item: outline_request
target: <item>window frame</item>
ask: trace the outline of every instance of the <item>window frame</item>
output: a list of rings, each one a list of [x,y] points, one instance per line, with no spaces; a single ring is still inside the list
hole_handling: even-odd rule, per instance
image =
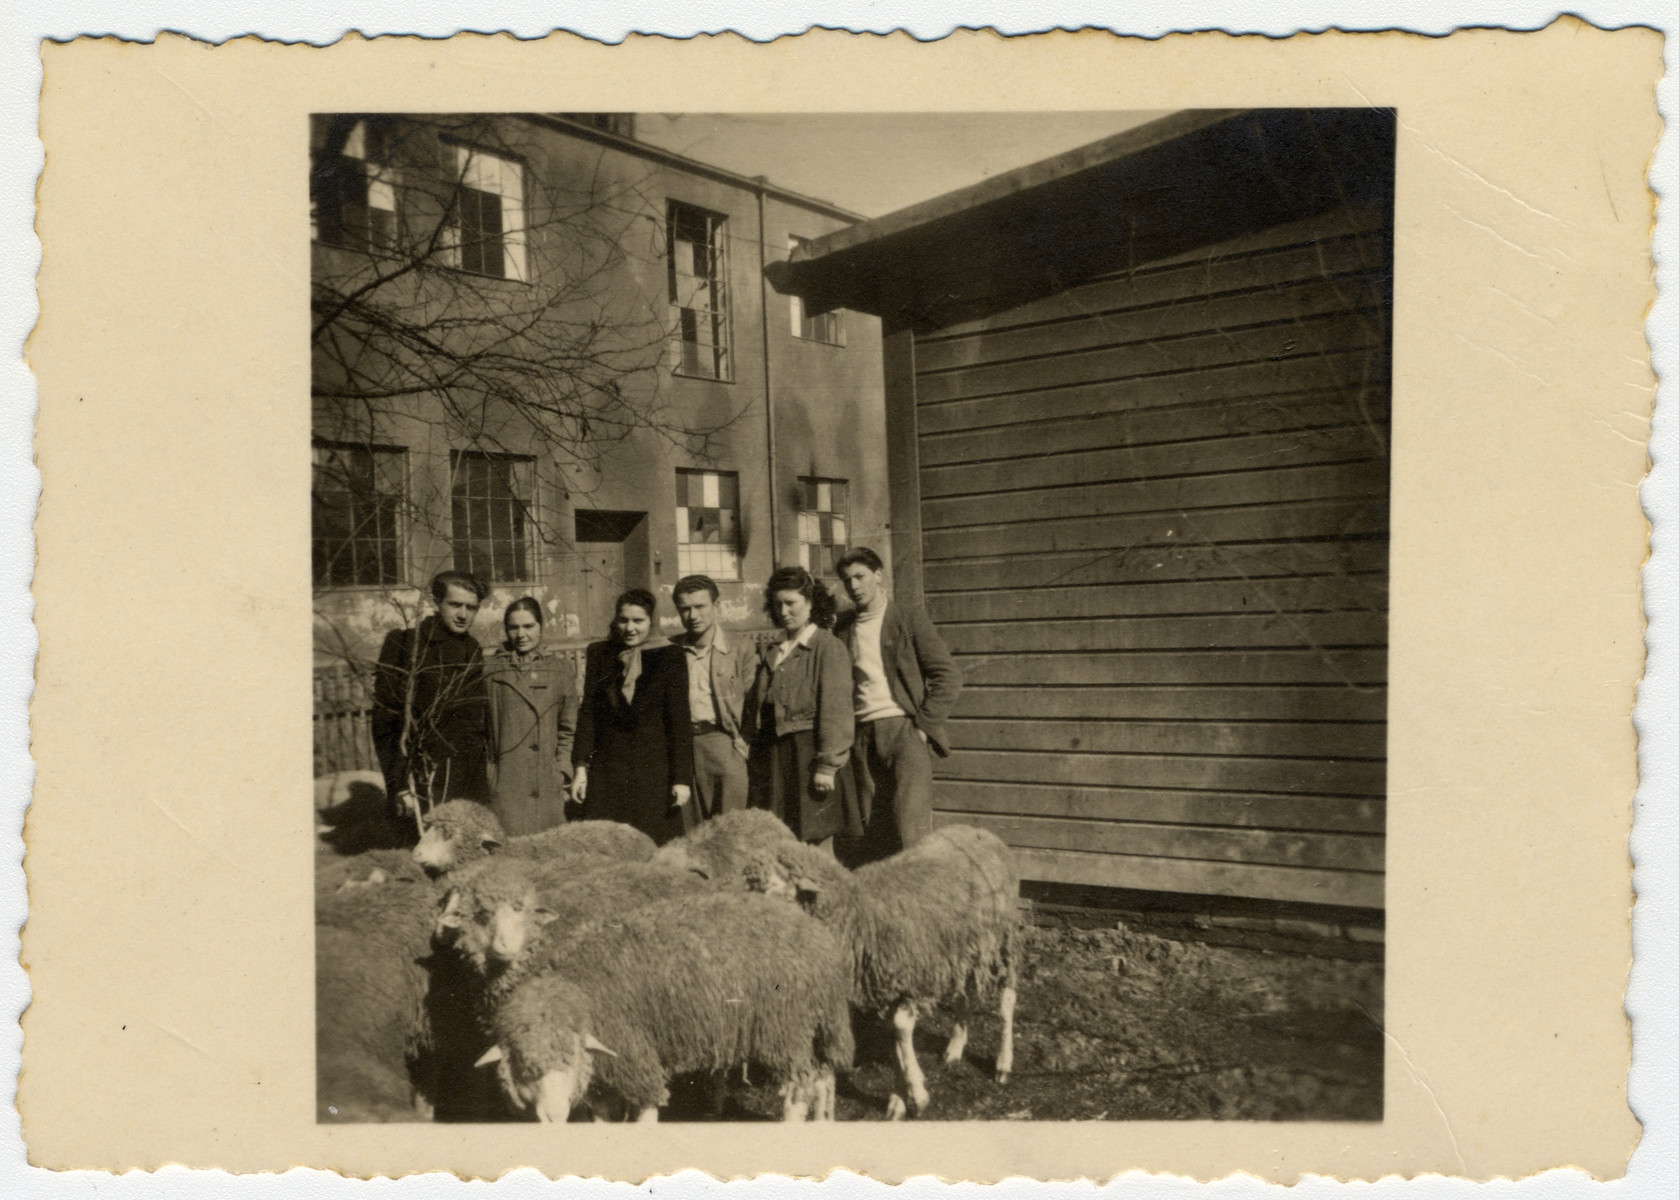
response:
[[[518,157],[469,142],[440,136],[450,188],[447,212],[436,250],[440,262],[447,268],[476,277],[525,284],[534,282],[531,266],[528,172],[526,163]],[[465,218],[468,195],[475,198],[494,197],[500,201],[496,211],[502,223],[495,235],[501,251],[503,272],[495,273],[483,269],[482,247],[490,243],[483,236],[468,240]],[[490,182],[482,170],[474,173],[474,163],[480,159],[492,163],[498,187],[506,170],[516,171],[517,195],[476,186],[468,180]],[[470,244],[481,249],[474,266],[467,263],[467,248]],[[517,218],[510,224],[507,219],[510,214]]]
[[[409,518],[408,507],[411,481],[409,448],[402,446],[334,441],[314,437],[311,442],[312,475],[311,486],[311,589],[318,591],[381,590],[407,586],[410,571]],[[393,532],[390,538],[373,537],[374,542],[390,541],[395,548],[391,577],[372,582],[341,582],[323,581],[316,573],[315,545],[326,539],[318,533],[316,502],[318,473],[322,466],[319,456],[322,452],[339,453],[364,453],[370,456],[371,473],[376,485],[379,477],[378,456],[383,455],[392,463],[396,476],[396,491],[388,493],[373,491],[373,498],[393,498]],[[351,549],[353,575],[356,535],[352,528],[346,543]],[[343,494],[355,497],[355,492],[346,490]]]
[[[789,295],[790,332],[793,337],[803,341],[843,348],[846,344],[845,327],[842,317],[844,309],[836,308],[820,314],[810,315],[806,313],[803,297],[796,294]],[[789,258],[791,253],[811,240],[797,235],[788,235]],[[831,328],[832,336],[823,336],[817,331],[824,324]]]
[[[674,317],[672,333],[675,375],[726,383],[734,382],[733,363],[732,299],[729,287],[728,216],[674,199],[666,199],[666,252],[667,300]],[[680,271],[680,245],[701,245],[694,238],[679,236],[679,219],[704,223],[704,243],[709,273]],[[703,281],[709,304],[704,308],[682,304],[683,279]],[[684,338],[687,314],[693,314],[697,334],[700,316],[704,314],[711,338],[709,342]],[[690,364],[688,349],[694,346],[696,359],[700,350],[710,349],[711,371]],[[689,298],[698,298],[697,290]]]
[[[796,519],[801,565],[814,576],[824,579],[838,579],[837,559],[851,547],[850,484],[848,479],[820,476],[799,476],[800,496]],[[822,517],[829,517],[831,533],[833,520],[836,516],[842,524],[843,541],[837,542],[820,541],[820,522]],[[827,561],[820,571],[811,565],[813,552],[827,551]],[[830,508],[824,509],[819,507],[821,489],[824,485],[830,489]],[[842,509],[834,509],[832,489],[837,486],[844,489],[841,498]],[[814,528],[818,531],[815,539],[807,537],[807,531]]]
[[[393,257],[400,253],[402,241],[405,185],[399,167],[391,162],[386,137],[389,126],[356,116],[341,149],[330,155],[325,149],[315,152],[316,193],[312,196],[312,240],[320,244],[376,257]],[[358,200],[352,204],[347,195],[348,165],[352,163],[357,164]],[[388,226],[381,235],[371,218],[374,213],[388,214]],[[353,208],[361,214],[359,222],[345,221],[345,212]],[[389,204],[374,204],[375,192],[382,190]],[[322,218],[328,204],[335,210],[330,224]],[[323,162],[329,157],[337,160],[329,168]],[[353,230],[356,236],[345,236]]]
[[[741,506],[739,472],[718,470],[713,468],[677,467],[674,514],[676,531],[676,555],[679,575],[704,574],[720,582],[738,582],[744,580],[744,552],[741,545]],[[717,541],[691,541],[695,508],[731,514],[726,520],[719,516]],[[733,566],[719,565],[714,556],[703,548],[721,546]],[[717,480],[715,490],[719,503],[714,505],[705,504],[707,478]],[[702,503],[692,504],[694,493],[690,480],[698,481]],[[725,495],[732,495],[732,506],[725,506],[721,502]],[[701,547],[703,552],[697,553],[691,547]],[[727,540],[722,536],[726,528]]]
[[[449,452],[449,539],[451,562],[454,568],[471,574],[494,586],[508,585],[533,586],[538,582],[539,569],[536,532],[539,527],[537,461],[536,456],[453,447]],[[492,502],[501,499],[493,495],[477,496],[460,491],[464,467],[467,462],[506,463],[525,468],[524,485],[529,494],[521,497],[516,490],[520,481],[515,477],[509,487],[509,527],[518,526],[517,541],[512,533],[504,540],[518,546],[517,554],[523,558],[524,573],[504,577],[495,570],[497,554],[493,512],[485,511],[491,527],[488,537],[490,564],[483,570],[473,560],[471,546],[474,532],[469,512],[468,528],[463,536],[458,515],[460,505],[475,501]]]

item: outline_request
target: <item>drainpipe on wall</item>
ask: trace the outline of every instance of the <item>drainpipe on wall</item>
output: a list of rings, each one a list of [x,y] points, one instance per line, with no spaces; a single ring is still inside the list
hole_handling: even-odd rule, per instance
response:
[[[771,388],[769,325],[769,287],[766,273],[767,257],[765,218],[765,194],[766,176],[758,176],[754,179],[757,201],[761,332],[767,457],[769,513],[769,532],[771,543],[772,571],[779,568],[779,546],[777,511],[777,497],[778,480],[773,398]]]

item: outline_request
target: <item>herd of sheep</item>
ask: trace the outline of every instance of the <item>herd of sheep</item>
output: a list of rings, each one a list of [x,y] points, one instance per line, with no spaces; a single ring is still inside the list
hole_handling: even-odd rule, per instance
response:
[[[433,810],[413,851],[375,850],[343,859],[316,874],[317,1117],[324,1121],[571,1119],[656,1120],[678,1076],[708,1081],[719,1114],[730,1078],[759,1071],[779,1086],[783,1120],[834,1120],[836,1077],[853,1066],[853,1014],[891,1022],[898,1071],[886,1115],[896,1118],[925,1110],[930,1096],[912,1044],[917,1017],[946,1004],[956,1018],[945,1061],[961,1059],[971,1005],[995,1000],[1003,1023],[996,1078],[1010,1074],[1020,933],[1017,874],[1003,842],[977,827],[946,826],[910,850],[851,871],[759,809],[726,814],[661,848],[629,825],[578,822],[526,837],[506,838],[487,808],[453,801]]]

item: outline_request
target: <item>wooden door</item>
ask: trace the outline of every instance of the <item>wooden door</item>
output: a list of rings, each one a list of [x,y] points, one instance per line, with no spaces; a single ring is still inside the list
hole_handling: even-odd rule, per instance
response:
[[[583,634],[592,639],[604,637],[613,617],[613,601],[624,589],[624,546],[622,542],[602,543],[578,543],[576,547],[582,586],[582,602],[580,616]]]
[[[592,640],[605,638],[614,615],[613,606],[617,596],[630,587],[647,586],[645,563],[646,513],[579,509],[576,514],[574,547],[580,584],[580,618],[582,634]]]

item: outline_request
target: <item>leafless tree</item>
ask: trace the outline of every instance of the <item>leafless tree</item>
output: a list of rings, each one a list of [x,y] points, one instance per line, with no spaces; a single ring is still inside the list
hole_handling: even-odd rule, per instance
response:
[[[314,118],[310,196],[315,241],[310,298],[317,589],[352,586],[384,589],[390,621],[411,627],[427,612],[423,588],[438,559],[408,563],[403,536],[429,535],[429,545],[453,548],[456,567],[515,578],[483,567],[508,544],[565,551],[573,531],[533,496],[576,496],[599,483],[613,448],[634,434],[664,439],[700,461],[723,425],[695,426],[673,407],[663,384],[676,319],[667,286],[666,214],[644,171],[537,116],[336,114]],[[448,482],[385,479],[381,472],[403,469],[381,447],[419,442],[451,448]],[[366,666],[366,629],[334,630],[330,614],[317,624],[318,648]],[[495,502],[464,510],[486,494]]]

